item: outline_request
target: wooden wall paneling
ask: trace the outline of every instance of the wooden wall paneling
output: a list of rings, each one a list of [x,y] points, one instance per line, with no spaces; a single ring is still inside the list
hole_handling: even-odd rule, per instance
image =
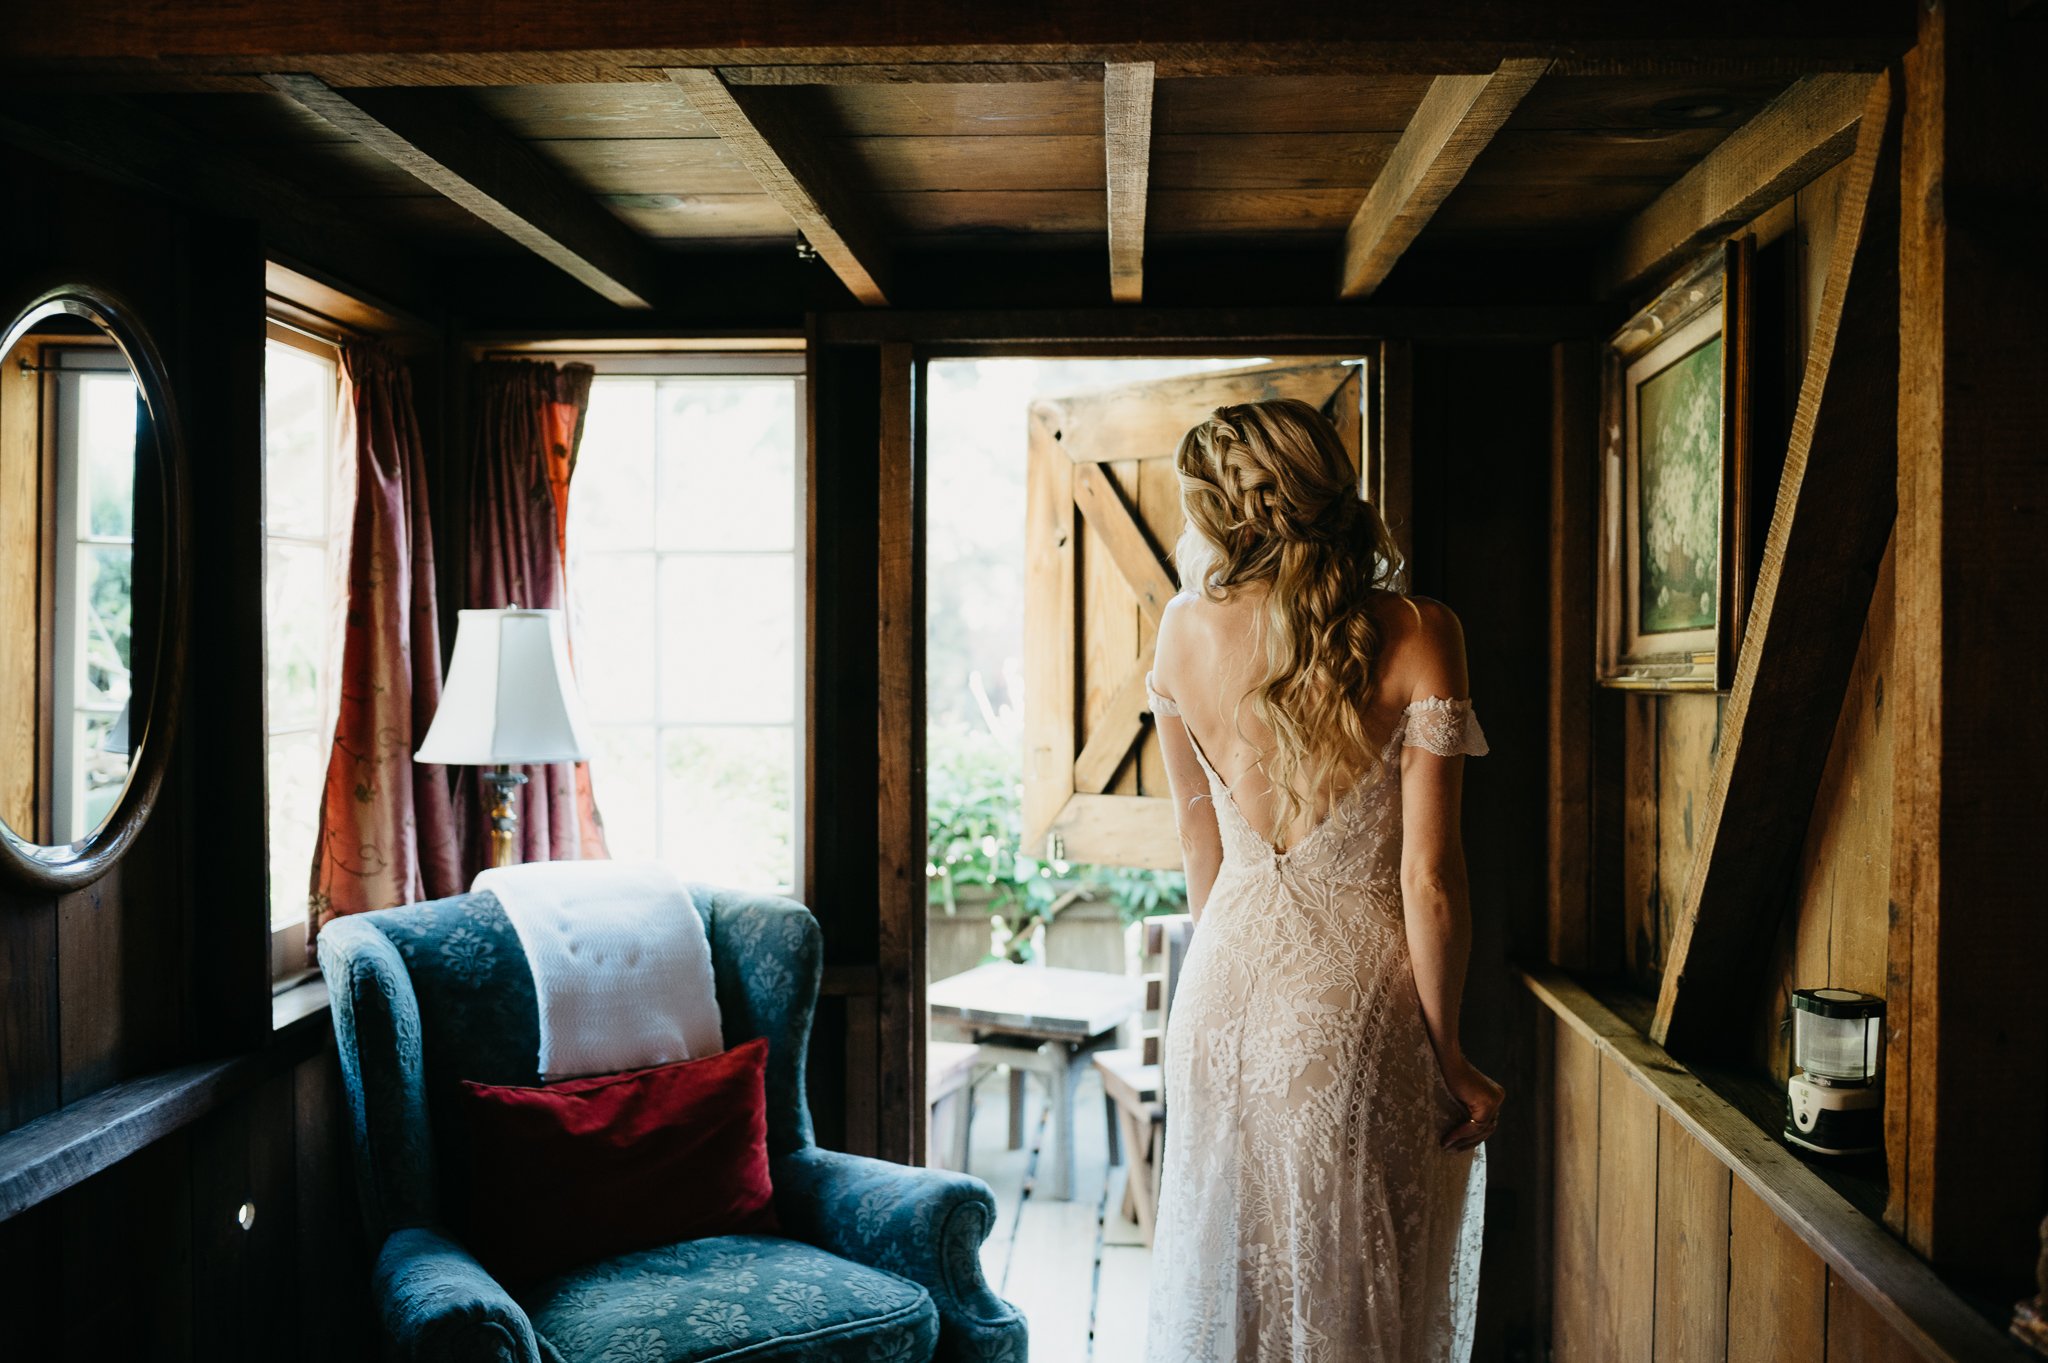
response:
[[[1727,1356],[1729,1225],[1732,1175],[1728,1169],[1685,1130],[1669,1112],[1659,1111],[1655,1273],[1657,1310],[1654,1333],[1654,1357],[1658,1363],[1722,1363]]]
[[[330,1036],[315,1054],[299,1062],[292,1072],[295,1248],[296,1256],[295,1356],[312,1363],[328,1360],[338,1363],[369,1356],[375,1348],[370,1332],[375,1315],[368,1288],[371,1267],[356,1194],[348,1115],[337,1051]]]
[[[1597,1285],[1594,1348],[1589,1357],[1602,1363],[1630,1363],[1651,1357],[1658,1300],[1655,1292],[1659,1174],[1659,1124],[1657,1103],[1613,1057],[1600,1058],[1599,1149],[1596,1246]]]
[[[1548,691],[1548,770],[1546,889],[1546,956],[1553,964],[1583,970],[1592,964],[1593,844],[1593,631],[1596,554],[1597,366],[1592,348],[1584,343],[1560,342],[1552,348]]]
[[[1657,828],[1655,849],[1657,897],[1649,928],[1655,945],[1655,975],[1661,974],[1683,902],[1683,891],[1705,832],[1705,800],[1716,764],[1723,699],[1715,693],[1661,695],[1654,698],[1659,714],[1657,738],[1656,779]]]
[[[2008,1361],[2012,1347],[2003,1330],[1937,1277],[1925,1262],[1785,1147],[1777,1137],[1578,983],[1554,971],[1523,972],[1523,983],[1556,1014],[1559,1021],[1597,1049],[1605,1061],[1621,1064],[1645,1093],[1734,1174],[1737,1184],[1766,1205],[1765,1219],[1774,1219],[1839,1275],[1927,1359]],[[1739,1308],[1731,1301],[1731,1323]],[[1731,1338],[1730,1360],[1738,1357]]]
[[[9,1131],[56,1108],[61,1103],[61,1064],[57,954],[57,899],[40,897],[0,905],[0,1132]]]
[[[1503,62],[1491,75],[1437,76],[1347,228],[1338,293],[1343,298],[1362,298],[1376,289],[1551,63],[1547,59],[1515,58]]]
[[[2040,433],[2048,424],[2048,340],[2031,320],[2048,308],[2048,275],[2023,226],[2048,176],[2048,84],[2040,80],[2048,43],[2037,17],[1983,2],[1918,9],[1919,43],[1906,57],[1900,348],[1915,361],[1902,372],[1898,419],[1897,660],[1889,693],[1895,720],[1892,977],[1891,1056],[1887,1116],[1892,1198],[1886,1219],[1934,1263],[1983,1283],[1999,1302],[2030,1292],[2039,1220],[2048,1207],[2048,1037],[2040,1001],[2048,991],[2048,930],[2034,848],[2048,822],[2048,718],[2039,706],[2014,702],[2012,678],[2040,671],[2043,631],[2010,632],[2027,611],[2024,584],[2048,568],[2039,510],[2048,500]],[[1998,1121],[1980,1121],[1982,1096],[2001,1095]]]
[[[1594,1360],[1599,1283],[1597,1252],[1600,1148],[1601,1056],[1592,1044],[1572,1028],[1553,1023],[1554,1138],[1551,1355],[1558,1360]]]
[[[1152,144],[1154,66],[1152,61],[1107,63],[1103,72],[1104,130],[1111,299],[1120,303],[1136,303],[1143,297],[1143,265]]]
[[[190,1201],[194,1353],[201,1358],[255,1358],[275,1351],[278,1340],[292,1337],[299,1280],[295,1098],[296,1074],[289,1067],[271,1076],[239,1102],[210,1116],[191,1128]],[[245,1228],[237,1214],[246,1205],[253,1217]]]
[[[0,1223],[0,1320],[6,1320],[9,1350],[30,1358],[64,1358],[63,1332],[67,1324],[63,1312],[51,1308],[62,1300],[62,1273],[63,1203],[53,1200]]]
[[[1826,1274],[1826,1358],[1833,1363],[1918,1363],[1924,1356],[1895,1331],[1864,1298],[1829,1269]]]
[[[195,1346],[201,1326],[194,1290],[210,1266],[195,1256],[189,1174],[192,1144],[187,1132],[178,1132],[80,1184],[37,1212],[48,1211],[55,1226],[41,1242],[41,1251],[56,1267],[61,1283],[44,1301],[25,1304],[29,1314],[55,1317],[64,1342],[51,1356],[67,1359],[138,1358],[180,1360],[201,1357]]]
[[[876,777],[879,928],[878,1031],[880,1042],[878,1134],[882,1156],[922,1166],[927,1128],[924,1077],[925,1001],[925,913],[927,842],[924,769],[925,683],[924,455],[921,412],[923,366],[907,343],[893,342],[880,346],[881,382],[879,412],[876,647],[878,678]]]
[[[1851,153],[1874,78],[1866,74],[1832,73],[1803,77],[1744,126],[1739,128],[1625,226],[1600,270],[1600,284],[1609,295],[1652,281],[1660,271],[1673,268],[1717,237],[1790,195]]]
[[[1660,991],[1652,1036],[1678,1053],[1739,1045],[1740,1025],[1728,1010],[1746,1004],[1758,954],[1769,939],[1812,804],[1893,515],[1895,431],[1890,419],[1898,383],[1896,117],[1888,79],[1874,83],[1842,194],[1841,225],[1778,495],[1724,721],[1725,736],[1707,801],[1702,838]]]
[[[1659,933],[1665,917],[1661,905],[1662,896],[1674,892],[1660,883],[1660,773],[1662,708],[1653,694],[1634,692],[1622,696],[1626,774],[1622,805],[1624,956],[1630,978],[1640,987],[1655,989],[1664,961]]]
[[[1737,1180],[1732,1187],[1729,1210],[1729,1261],[1727,1295],[1727,1363],[1807,1363],[1826,1357],[1827,1267],[1745,1182]]]

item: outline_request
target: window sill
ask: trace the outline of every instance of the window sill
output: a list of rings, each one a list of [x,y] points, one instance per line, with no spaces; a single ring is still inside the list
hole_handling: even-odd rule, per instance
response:
[[[156,1141],[229,1104],[272,1075],[312,1055],[328,1033],[325,984],[317,977],[275,995],[272,1007],[273,1033],[270,1045],[227,1058],[197,1063],[118,1083],[0,1135],[0,1223],[54,1197]]]
[[[1851,1196],[1787,1149],[1751,1110],[1769,1102],[1753,1078],[1735,1084],[1748,1092],[1725,1093],[1728,1077],[1692,1070],[1648,1039],[1638,1025],[1563,972],[1545,966],[1520,971],[1526,987],[1549,1011],[1622,1067],[1668,1113],[1753,1191],[1785,1225],[1928,1359],[2014,1359],[2014,1348],[2004,1331],[1861,1208]]]

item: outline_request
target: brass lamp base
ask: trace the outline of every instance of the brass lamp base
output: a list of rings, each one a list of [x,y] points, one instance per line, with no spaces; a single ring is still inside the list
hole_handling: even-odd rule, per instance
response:
[[[508,764],[497,764],[484,774],[484,779],[495,791],[489,811],[491,829],[492,867],[503,867],[515,864],[518,860],[517,847],[518,814],[514,796],[517,789],[529,780],[524,773],[513,772]]]

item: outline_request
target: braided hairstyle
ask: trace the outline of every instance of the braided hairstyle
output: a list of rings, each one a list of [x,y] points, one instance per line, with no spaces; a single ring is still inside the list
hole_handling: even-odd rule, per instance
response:
[[[1183,437],[1175,457],[1187,526],[1175,551],[1182,587],[1219,602],[1247,583],[1270,586],[1259,617],[1265,671],[1248,695],[1255,713],[1274,734],[1275,745],[1259,764],[1275,792],[1275,830],[1286,830],[1323,788],[1333,796],[1362,774],[1377,756],[1361,719],[1375,692],[1381,636],[1368,605],[1374,590],[1399,591],[1403,561],[1375,505],[1359,496],[1358,477],[1333,426],[1317,409],[1293,398],[1222,406]]]

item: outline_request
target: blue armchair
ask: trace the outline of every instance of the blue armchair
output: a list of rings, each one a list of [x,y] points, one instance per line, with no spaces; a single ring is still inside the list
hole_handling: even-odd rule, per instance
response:
[[[768,1142],[781,1236],[717,1236],[631,1253],[510,1293],[456,1239],[463,1183],[437,1176],[467,1148],[455,1095],[460,1080],[535,1085],[538,1019],[530,971],[516,934],[493,895],[465,895],[333,921],[318,939],[347,1091],[363,1217],[377,1257],[373,1285],[390,1356],[405,1360],[505,1360],[509,1363],[697,1363],[712,1359],[1025,1363],[1025,1320],[985,1284],[978,1254],[994,1218],[993,1197],[980,1179],[823,1150],[815,1145],[802,1076],[822,963],[818,926],[805,907],[786,899],[691,885],[708,931],[726,1042],[766,1036]]]

